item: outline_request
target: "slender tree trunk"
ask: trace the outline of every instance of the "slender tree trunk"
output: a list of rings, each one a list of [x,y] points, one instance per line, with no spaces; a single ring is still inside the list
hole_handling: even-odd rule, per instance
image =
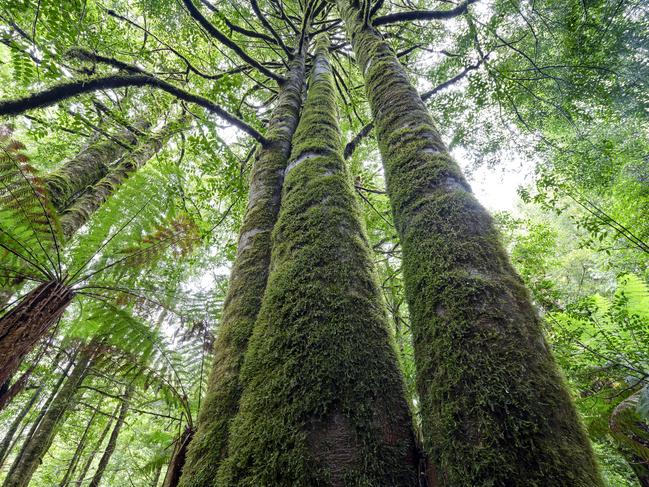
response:
[[[100,406],[104,398],[101,398],[98,403],[89,420],[78,443],[74,453],[69,463],[65,474],[58,487],[65,487],[69,482],[76,469],[80,458],[86,445],[89,432],[94,423],[96,417]]]
[[[528,292],[510,264],[489,214],[476,200],[460,170],[445,148],[428,112],[392,50],[351,0],[336,0],[365,83],[374,119],[395,223],[403,248],[403,269],[406,294],[412,321],[424,439],[440,485],[453,487],[506,485],[599,486],[603,485],[590,446],[567,389],[548,348]]]
[[[137,134],[127,128],[112,137],[91,142],[73,158],[66,162],[58,169],[45,176],[45,183],[49,190],[51,201],[54,207],[58,212],[62,212],[73,204],[75,200],[87,187],[95,184],[108,174],[111,164],[121,157],[137,144]],[[135,124],[136,129],[145,130],[151,125],[142,119]]]
[[[163,484],[163,487],[177,487],[179,483],[182,470],[186,460],[187,448],[194,434],[193,430],[187,427],[178,439],[167,470]]]
[[[25,418],[39,397],[43,389],[43,385],[40,385],[34,392],[30,398],[20,411],[19,413],[14,419],[4,436],[2,442],[0,445],[0,468],[1,468],[13,442],[13,438]]]
[[[119,434],[124,423],[129,407],[129,401],[132,391],[133,390],[129,387],[126,391],[120,407],[119,415],[116,421],[103,454],[98,464],[97,468],[93,477],[89,484],[89,487],[99,487],[102,479],[111,457],[115,450]]]
[[[88,221],[90,217],[121,185],[130,175],[142,167],[154,156],[158,153],[173,133],[169,124],[156,135],[150,135],[128,154],[98,181],[94,185],[84,188],[84,192],[78,195],[73,203],[67,206],[61,217],[61,225],[64,237],[69,238]]]
[[[199,414],[196,432],[189,446],[186,462],[180,482],[181,487],[211,487],[220,463],[227,453],[228,433],[229,424],[237,412],[241,389],[239,381],[239,372],[266,285],[271,248],[270,235],[278,214],[284,172],[290,152],[291,140],[298,122],[305,79],[305,40],[302,52],[297,52],[292,60],[286,81],[280,89],[277,105],[267,128],[266,135],[270,143],[258,151],[251,177],[248,207],[241,227],[237,255],[230,278],[230,284],[214,349],[214,360],[203,405]]]
[[[350,175],[344,165],[334,82],[328,59],[328,40],[322,36],[317,42],[307,99],[295,136],[282,195],[282,204],[273,235],[271,269],[263,302],[245,358],[242,374],[244,385],[239,412],[231,428],[230,455],[219,471],[217,485],[262,485],[268,487],[294,485],[342,486],[349,485],[394,486],[415,486],[417,475],[417,455],[405,391],[387,326],[387,321]]]
[[[649,423],[638,414],[637,409],[639,401],[643,394],[647,394],[646,388],[635,393],[623,401],[616,407],[611,415],[609,422],[611,434],[617,442],[620,450],[626,460],[636,475],[641,487],[649,487]]]
[[[68,285],[61,281],[53,280],[40,285],[22,298],[20,302],[0,319],[0,384],[5,382],[15,371],[24,357],[32,350],[47,331],[58,319],[63,313],[75,295]]]
[[[33,435],[26,440],[20,455],[14,463],[2,487],[26,487],[50,446],[59,427],[63,422],[67,414],[73,407],[75,394],[87,373],[95,347],[84,347],[78,360],[69,376],[52,402],[36,428]]]
[[[117,416],[118,413],[121,408],[121,402],[115,409],[113,415],[111,415],[100,435],[98,440],[83,466],[80,472],[80,474],[75,484],[81,486],[93,462],[95,457],[108,434],[112,430],[113,421]]]

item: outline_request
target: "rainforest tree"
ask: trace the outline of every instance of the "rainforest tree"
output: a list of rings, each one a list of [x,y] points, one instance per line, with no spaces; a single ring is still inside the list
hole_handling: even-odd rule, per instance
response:
[[[216,485],[404,485],[453,486],[558,485],[647,485],[649,404],[646,352],[647,206],[647,8],[643,4],[605,0],[521,2],[467,0],[463,2],[212,0],[97,1],[9,0],[0,11],[0,292],[0,371],[1,477],[6,485],[150,485],[206,487]],[[533,181],[520,189],[521,204],[493,218],[480,201],[486,190],[475,175],[510,169],[516,160]]]

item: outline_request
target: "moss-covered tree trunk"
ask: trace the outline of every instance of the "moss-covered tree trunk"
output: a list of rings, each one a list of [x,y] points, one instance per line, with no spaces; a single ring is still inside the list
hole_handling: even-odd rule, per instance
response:
[[[53,280],[40,285],[23,297],[17,305],[0,318],[0,384],[4,383],[14,372],[22,360],[36,345],[50,327],[63,313],[74,297],[74,293],[68,285],[58,280]]]
[[[417,457],[409,412],[395,354],[389,336],[384,308],[372,268],[367,242],[350,177],[344,165],[333,78],[328,60],[326,37],[318,39],[307,99],[294,137],[291,158],[286,170],[280,213],[273,234],[273,248],[268,285],[241,372],[244,388],[239,411],[231,428],[230,453],[220,470],[216,485],[259,486],[342,486],[346,485],[415,486]]]
[[[26,487],[50,446],[58,429],[73,406],[75,394],[87,374],[95,348],[87,345],[82,351],[69,376],[54,399],[31,437],[27,439],[22,448],[21,454],[17,457],[8,474],[2,487]]]
[[[618,405],[611,415],[609,423],[611,433],[617,442],[621,452],[636,475],[641,487],[649,487],[649,422],[638,413],[638,405],[642,396],[647,394],[648,386],[633,394]]]
[[[124,182],[128,177],[142,167],[160,151],[173,133],[173,123],[165,126],[157,135],[147,135],[145,140],[141,140],[138,146],[121,158],[102,178],[86,188],[67,206],[62,210],[61,221],[62,232],[65,237],[69,238],[90,219],[91,215],[101,207],[107,200]]]
[[[137,134],[127,128],[110,138],[93,141],[81,150],[76,156],[64,163],[61,167],[47,175],[44,180],[50,194],[51,201],[55,209],[60,212],[68,208],[87,187],[95,184],[108,174],[111,165],[137,144]],[[150,125],[147,121],[141,120],[134,125],[139,130],[146,130]]]
[[[591,448],[567,389],[548,348],[528,293],[510,264],[489,214],[477,201],[455,161],[450,156],[426,108],[391,48],[365,19],[357,4],[347,0],[336,0],[365,83],[378,137],[395,224],[402,243],[405,290],[412,322],[424,440],[441,486],[465,487],[517,485],[534,486],[597,486],[602,484]]]
[[[121,403],[118,416],[108,442],[101,457],[94,475],[89,484],[89,487],[99,487],[109,462],[116,448],[118,438],[122,427],[123,427],[129,407],[129,402],[132,391],[132,386],[129,386],[125,392],[124,396]]]
[[[227,451],[229,424],[237,411],[241,390],[239,379],[239,372],[266,285],[271,251],[270,235],[277,218],[284,172],[290,152],[292,137],[298,122],[305,80],[305,52],[307,41],[301,52],[296,52],[290,66],[286,81],[280,88],[278,100],[265,134],[270,143],[258,150],[251,176],[248,206],[240,232],[237,255],[231,274],[229,287],[215,344],[213,364],[208,383],[206,396],[198,417],[197,429],[189,446],[180,482],[181,487],[212,487],[216,472]]]

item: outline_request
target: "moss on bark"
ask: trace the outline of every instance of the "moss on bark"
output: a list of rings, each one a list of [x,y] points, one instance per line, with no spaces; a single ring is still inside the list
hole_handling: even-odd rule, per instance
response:
[[[256,156],[251,177],[248,207],[241,227],[237,255],[230,278],[230,283],[214,348],[214,360],[208,384],[207,393],[198,418],[196,431],[188,449],[187,456],[180,482],[180,487],[212,487],[220,463],[227,453],[228,437],[228,428],[237,411],[241,392],[239,373],[249,338],[258,313],[266,285],[271,252],[270,235],[277,218],[284,174],[291,148],[291,139],[298,122],[305,79],[305,52],[297,52],[291,63],[286,82],[281,86],[277,104],[267,128],[266,137],[270,143],[260,148]]]
[[[448,153],[425,106],[389,46],[372,26],[366,24],[353,1],[338,0],[338,5],[366,84],[366,90],[375,119],[377,138],[383,160],[394,219],[403,247],[403,266],[406,294],[412,321],[424,441],[440,485],[457,487],[500,486],[602,486],[594,456],[568,391],[550,353],[526,289],[511,266],[490,217],[474,197],[459,168]]]
[[[53,206],[57,211],[61,212],[68,208],[87,187],[95,184],[99,181],[109,172],[110,164],[120,158],[128,151],[129,146],[134,146],[137,142],[137,135],[125,128],[121,133],[117,134],[111,139],[92,141],[74,157],[65,163],[58,169],[45,176],[45,183],[48,188]],[[147,128],[151,125],[143,120],[136,124],[137,129],[142,130]]]
[[[333,79],[327,56],[327,41],[318,39],[307,99],[294,139],[292,153],[286,174],[279,217],[274,230],[270,277],[259,316],[250,340],[242,373],[244,388],[239,411],[230,431],[230,454],[220,469],[216,485],[259,486],[415,486],[417,458],[404,388],[388,332],[383,304],[371,265],[369,251],[351,181],[343,160]]]

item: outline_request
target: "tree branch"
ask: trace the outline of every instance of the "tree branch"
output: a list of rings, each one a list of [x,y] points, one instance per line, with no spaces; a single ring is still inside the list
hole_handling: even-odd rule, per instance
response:
[[[240,33],[249,37],[260,39],[275,45],[277,44],[277,40],[272,37],[262,33],[246,29],[235,24],[228,20],[226,16],[221,14],[217,8],[213,4],[207,0],[200,0],[202,4],[206,6],[210,10],[220,16],[225,23],[228,28],[235,32]]]
[[[239,118],[229,113],[209,99],[188,92],[165,81],[149,75],[131,75],[127,76],[115,75],[87,80],[80,80],[55,86],[46,90],[13,100],[7,100],[0,102],[0,115],[17,115],[32,109],[47,107],[62,101],[82,94],[104,89],[113,89],[131,86],[148,86],[160,89],[182,100],[199,105],[245,132],[263,145],[267,144],[267,140],[261,133]]]
[[[281,85],[285,82],[285,78],[278,75],[250,56],[238,45],[220,31],[210,22],[205,18],[194,4],[192,0],[182,0],[190,14],[206,31],[220,42],[235,52],[242,60],[246,62],[266,76],[272,79]]]
[[[375,27],[397,23],[401,22],[423,20],[440,20],[453,18],[468,12],[468,6],[479,0],[465,0],[463,3],[452,9],[440,11],[420,10],[416,10],[391,14],[374,19],[372,23]]]
[[[288,55],[289,59],[292,59],[292,54],[284,43],[279,35],[272,26],[262,13],[256,0],[251,0],[251,5],[255,14],[262,24],[271,34],[276,41],[277,45],[279,45],[284,51]]]

